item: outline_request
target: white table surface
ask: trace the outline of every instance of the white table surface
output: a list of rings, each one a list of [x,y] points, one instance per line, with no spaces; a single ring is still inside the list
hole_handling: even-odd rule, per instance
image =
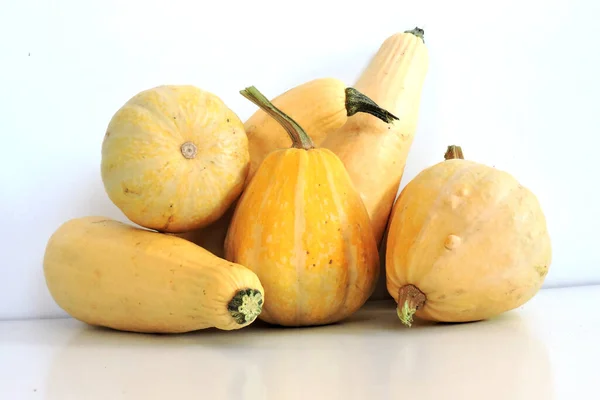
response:
[[[58,319],[0,322],[0,400],[48,399],[75,400],[100,399],[207,399],[482,399],[539,400],[552,399],[600,399],[600,285],[575,288],[543,290],[525,306],[489,321],[454,325],[421,323],[405,329],[397,320],[392,303],[385,301],[368,304],[349,321],[333,326],[297,329],[273,328],[258,322],[242,330],[227,332],[212,330],[174,336],[127,333],[91,327],[69,318]]]

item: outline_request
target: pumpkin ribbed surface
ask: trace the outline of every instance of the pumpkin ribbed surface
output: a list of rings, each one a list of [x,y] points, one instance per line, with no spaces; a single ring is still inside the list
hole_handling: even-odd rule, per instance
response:
[[[264,161],[242,196],[234,215],[225,243],[227,259],[247,266],[256,273],[264,286],[267,299],[260,318],[268,322],[283,325],[314,325],[331,323],[346,318],[362,306],[371,293],[379,273],[379,261],[377,248],[369,223],[368,215],[339,159],[327,149],[303,149],[291,148],[271,153]]]
[[[130,220],[144,227],[167,232],[183,232],[204,227],[218,219],[239,196],[244,187],[249,163],[248,142],[242,122],[217,96],[192,86],[162,86],[138,93],[118,110],[109,123],[102,146],[101,174],[105,189],[110,198]]]

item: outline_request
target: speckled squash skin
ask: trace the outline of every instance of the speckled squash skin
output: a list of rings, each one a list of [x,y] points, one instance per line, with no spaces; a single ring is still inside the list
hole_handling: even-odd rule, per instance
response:
[[[341,321],[359,309],[373,292],[379,273],[379,255],[366,210],[340,160],[328,149],[291,149],[273,151],[265,159],[238,202],[225,242],[225,254],[227,259],[247,266],[256,273],[264,286],[267,299],[259,318],[269,323],[289,326],[320,325]]]
[[[544,215],[536,196],[508,173],[479,163],[462,159],[448,159],[424,170],[406,185],[393,207],[388,234],[386,258],[387,290],[397,302],[404,303],[407,285],[414,285],[425,297],[425,301],[415,313],[418,318],[435,321],[462,322],[486,319],[523,305],[537,293],[544,281],[551,262],[551,243]]]
[[[115,114],[108,125],[102,145],[101,175],[106,192],[114,204],[132,221],[144,227],[165,232],[185,232],[204,227],[217,220],[241,194],[246,180],[249,164],[248,140],[241,120],[214,94],[190,85],[165,85],[142,91],[125,103]]]
[[[73,317],[86,323],[125,331],[159,333],[180,333],[214,327],[223,330],[240,329],[252,323],[261,310],[264,290],[256,274],[241,265],[229,262],[184,239],[139,228],[101,216],[89,216],[72,219],[61,225],[51,236],[46,247],[43,263],[44,274],[49,292],[58,305]]]
[[[227,260],[245,265],[256,273],[265,289],[267,300],[259,318],[269,323],[287,326],[325,325],[346,319],[360,308],[373,292],[379,273],[379,254],[366,209],[341,161],[332,151],[316,147],[302,127],[274,105],[253,86],[240,91],[242,95],[257,105],[284,128],[292,144],[290,148],[271,151],[262,162],[237,203],[225,241],[225,256]],[[362,104],[370,103],[364,99]],[[385,110],[377,109],[380,114]]]

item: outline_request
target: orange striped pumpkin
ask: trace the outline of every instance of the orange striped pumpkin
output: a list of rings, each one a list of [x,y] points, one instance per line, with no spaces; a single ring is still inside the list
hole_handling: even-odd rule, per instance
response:
[[[311,139],[297,123],[277,108],[253,86],[241,92],[245,97],[252,101],[282,125],[292,140],[292,147],[273,151],[266,156],[239,200],[225,242],[225,257],[232,262],[242,263],[257,274],[264,288],[266,300],[260,318],[268,323],[289,326],[323,325],[343,320],[359,309],[366,301],[373,291],[380,272],[378,248],[371,227],[368,213],[340,159],[331,150],[315,147]]]

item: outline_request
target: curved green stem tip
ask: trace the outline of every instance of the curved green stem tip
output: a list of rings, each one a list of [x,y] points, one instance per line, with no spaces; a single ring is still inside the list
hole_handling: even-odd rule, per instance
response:
[[[269,101],[256,87],[250,86],[239,92],[246,98],[251,101],[279,123],[286,131],[292,141],[292,146],[294,147],[308,150],[314,148],[314,144],[312,140],[299,124]]]

